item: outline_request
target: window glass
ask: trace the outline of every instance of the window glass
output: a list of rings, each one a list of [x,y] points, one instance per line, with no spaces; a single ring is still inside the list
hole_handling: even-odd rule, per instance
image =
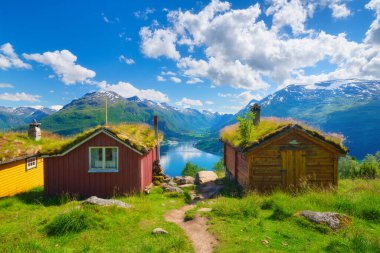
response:
[[[117,167],[117,149],[115,148],[105,148],[106,166],[107,169],[113,168],[114,169],[118,168]]]
[[[91,148],[91,169],[101,169],[103,168],[102,153],[103,152],[102,148]]]
[[[36,168],[37,164],[37,160],[34,156],[33,158],[28,158],[27,161],[27,170],[34,168]]]

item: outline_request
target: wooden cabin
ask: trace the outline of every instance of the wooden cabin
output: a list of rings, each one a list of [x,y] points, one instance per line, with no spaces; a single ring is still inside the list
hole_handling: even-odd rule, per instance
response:
[[[347,153],[347,149],[342,145],[342,139],[334,135],[326,135],[309,127],[291,120],[283,120],[276,118],[269,118],[261,120],[256,118],[249,142],[242,143],[238,125],[229,126],[222,130],[221,135],[221,140],[224,144],[224,162],[227,174],[234,179],[247,190],[255,190],[264,191],[279,188],[297,187],[304,183],[321,186],[337,186],[338,182],[338,161],[339,157]]]
[[[157,159],[158,151],[157,143],[154,131],[145,125],[121,125],[109,127],[99,127],[78,136],[59,150],[44,156],[44,170],[45,194],[60,194],[67,193],[71,195],[108,197],[113,195],[126,194],[143,191],[148,186],[152,184],[152,170],[153,162]]]
[[[28,134],[19,132],[8,132],[0,134],[0,198],[3,197],[12,196],[29,190],[36,187],[44,185],[43,176],[43,172],[44,162],[39,153],[44,144],[48,143],[52,138],[48,138],[44,141],[40,141],[41,137],[40,124],[34,121],[29,127]]]

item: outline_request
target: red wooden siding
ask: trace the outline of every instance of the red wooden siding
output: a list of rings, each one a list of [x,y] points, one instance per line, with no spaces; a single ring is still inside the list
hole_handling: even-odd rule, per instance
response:
[[[142,191],[144,187],[150,184],[152,180],[152,161],[155,159],[153,150],[142,156],[124,145],[103,133],[101,133],[86,142],[63,156],[51,157],[45,158],[45,167],[44,171],[45,187],[46,194],[59,194],[66,193],[75,194],[81,196],[111,196],[115,194],[127,194]],[[118,172],[89,173],[89,147],[96,147],[94,146],[114,147],[118,147]]]
[[[225,155],[224,160],[225,158],[225,165],[227,169],[239,183],[243,186],[248,186],[249,184],[249,176],[248,163],[244,155],[239,152],[234,148],[230,145],[225,143],[225,152],[224,150]]]

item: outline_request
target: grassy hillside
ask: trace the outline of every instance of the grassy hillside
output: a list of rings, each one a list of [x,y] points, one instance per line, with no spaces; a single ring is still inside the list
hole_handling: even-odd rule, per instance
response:
[[[209,217],[210,231],[218,237],[219,245],[214,252],[366,252],[380,252],[380,179],[375,180],[341,180],[337,192],[308,189],[296,194],[278,192],[268,195],[253,193],[242,196],[235,186],[228,184],[220,197],[198,204],[195,210],[191,210],[187,217],[191,219],[200,207],[212,207],[212,212],[201,214]],[[165,222],[163,216],[168,210],[177,208],[184,204],[184,198],[179,195],[165,195],[157,188],[149,195],[141,195],[118,198],[134,206],[127,210],[114,207],[99,207],[89,206],[81,207],[78,201],[65,198],[43,198],[42,188],[14,197],[0,199],[0,252],[192,252],[192,248],[183,231],[173,223]],[[294,214],[302,210],[331,211],[347,214],[353,219],[350,227],[337,231],[333,231],[322,225],[316,225]],[[151,231],[157,227],[161,227],[168,231],[168,235],[152,235]]]

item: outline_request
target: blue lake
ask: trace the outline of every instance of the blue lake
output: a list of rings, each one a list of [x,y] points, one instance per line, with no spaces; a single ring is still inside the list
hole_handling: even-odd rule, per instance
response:
[[[190,142],[171,142],[167,145],[163,145],[160,149],[161,155],[161,164],[164,169],[165,173],[170,176],[179,176],[184,168],[187,161],[189,161],[194,164],[198,165],[198,166],[207,170],[212,170],[213,165],[218,162],[221,157],[220,156],[208,153],[195,148],[194,143]]]

